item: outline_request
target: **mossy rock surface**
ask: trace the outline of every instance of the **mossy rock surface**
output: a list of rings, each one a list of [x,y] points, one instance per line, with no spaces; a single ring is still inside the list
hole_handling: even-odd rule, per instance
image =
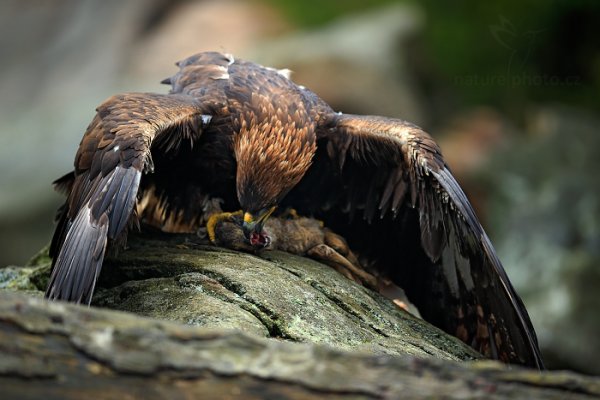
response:
[[[478,359],[478,354],[461,342],[400,309],[385,298],[349,280],[328,267],[303,257],[277,252],[266,252],[259,257],[199,244],[194,236],[148,234],[131,238],[128,249],[106,261],[91,308],[41,299],[51,266],[43,251],[26,266],[0,269],[0,369],[0,385],[7,398],[121,398],[125,393],[132,398],[280,398],[284,399],[363,398],[504,398],[585,399],[600,396],[600,380],[562,372],[541,373]]]
[[[209,329],[142,317],[129,313],[57,302],[49,302],[19,293],[5,291],[0,293],[0,386],[5,399],[76,399],[83,398],[106,399],[126,398],[137,399],[193,398],[212,399],[432,399],[591,399],[600,396],[600,379],[563,372],[541,372],[518,368],[508,369],[505,365],[490,361],[463,362],[407,355],[371,354],[360,351],[346,351],[311,343],[301,343],[263,338],[233,330]]]
[[[457,360],[478,358],[477,354],[459,341],[400,309],[387,299],[347,279],[329,267],[307,258],[276,251],[267,251],[258,256],[226,250],[212,246],[196,245],[194,237],[179,235],[132,240],[128,250],[109,260],[101,279],[102,289],[98,290],[93,305],[132,312],[142,315],[212,328],[234,328],[262,336],[299,342],[321,343],[344,349],[358,349],[376,353],[421,355]]]
[[[209,328],[236,329],[258,336],[298,342],[319,343],[346,350],[356,350],[377,354],[407,354],[417,356],[429,356],[451,360],[472,360],[480,356],[463,343],[425,322],[398,308],[388,299],[347,279],[331,268],[307,258],[276,251],[267,251],[258,256],[201,244],[194,235],[167,235],[154,233],[130,237],[128,248],[106,260],[93,301],[93,306],[131,312],[139,315]],[[47,280],[49,261],[43,252],[32,259],[27,267],[5,270],[3,286],[14,290],[43,290]]]

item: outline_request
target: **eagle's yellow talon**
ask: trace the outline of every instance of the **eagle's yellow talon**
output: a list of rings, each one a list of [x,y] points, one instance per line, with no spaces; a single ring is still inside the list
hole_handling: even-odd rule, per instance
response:
[[[212,214],[207,221],[206,226],[208,237],[211,243],[216,243],[216,232],[215,232],[217,224],[222,221],[231,221],[232,217],[237,216],[242,214],[241,210],[234,212],[225,212]]]

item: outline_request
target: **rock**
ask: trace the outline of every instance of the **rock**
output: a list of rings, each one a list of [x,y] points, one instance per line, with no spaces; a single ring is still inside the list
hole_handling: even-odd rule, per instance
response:
[[[398,308],[390,300],[355,283],[329,267],[309,259],[282,252],[264,252],[261,257],[201,244],[197,236],[154,233],[131,235],[127,249],[106,260],[93,301],[94,306],[126,311],[145,316],[213,329],[243,331],[254,336],[287,341],[325,344],[335,348],[373,354],[403,354],[452,360],[472,360],[481,356],[458,340]],[[40,298],[48,280],[50,262],[46,247],[24,267],[12,267],[0,269],[0,289],[24,291]]]
[[[173,235],[153,234],[130,240],[129,249],[105,264],[93,305],[131,312],[146,316],[213,328],[235,328],[261,336],[300,342],[322,343],[342,349],[367,351],[372,353],[407,354],[457,360],[473,359],[480,356],[461,342],[425,322],[401,310],[389,300],[347,279],[329,267],[308,259],[281,252],[264,252],[261,257],[215,247],[195,244],[199,239],[190,235]]]
[[[9,266],[0,268],[0,290],[25,291],[34,296],[43,297],[42,289],[47,285],[51,264],[51,260],[48,255],[49,246],[46,246],[23,267],[17,266]]]
[[[24,267],[0,268],[0,380],[5,398],[117,397],[123,391],[140,398],[207,397],[221,398],[243,394],[243,398],[424,398],[444,396],[451,398],[587,398],[600,395],[600,380],[563,372],[539,373],[488,361],[471,362],[479,357],[471,348],[394,305],[391,301],[351,281],[329,267],[308,259],[280,252],[264,252],[261,257],[200,244],[197,236],[154,233],[131,235],[128,249],[106,260],[91,308],[58,302],[47,302],[40,298],[47,283],[50,264],[45,249]],[[111,311],[97,306],[131,312],[127,313]]]
[[[121,398],[125,395],[131,398],[158,399],[170,398],[319,399],[418,398],[565,399],[587,399],[600,397],[600,379],[562,372],[539,372],[517,368],[510,370],[497,362],[458,363],[453,361],[404,355],[378,355],[343,351],[320,345],[266,339],[230,330],[210,330],[139,317],[129,314],[56,302],[52,303],[20,294],[1,292],[0,297],[0,377],[3,398],[55,399],[70,398]]]

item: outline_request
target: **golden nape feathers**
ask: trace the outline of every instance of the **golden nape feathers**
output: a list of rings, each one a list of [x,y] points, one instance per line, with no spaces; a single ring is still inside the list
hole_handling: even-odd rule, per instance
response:
[[[316,149],[314,123],[307,115],[305,111],[296,109],[294,114],[287,114],[285,102],[276,109],[269,99],[259,96],[253,96],[253,104],[261,110],[258,115],[251,111],[241,116],[240,130],[234,137],[234,152],[237,163],[236,185],[239,201],[248,212],[255,212],[278,204],[283,197],[301,180],[310,166]],[[260,185],[252,184],[261,181]]]

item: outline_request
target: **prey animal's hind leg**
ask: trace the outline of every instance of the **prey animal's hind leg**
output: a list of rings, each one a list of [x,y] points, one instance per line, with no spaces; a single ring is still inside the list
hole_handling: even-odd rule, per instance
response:
[[[365,271],[361,266],[357,258],[352,252],[344,238],[325,228],[322,221],[311,218],[302,217],[291,207],[278,215],[279,227],[284,230],[278,234],[277,249],[297,254],[304,254],[329,266],[348,278],[358,283],[375,290],[377,289],[377,278]]]
[[[324,228],[324,243],[335,250],[341,255],[354,265],[359,267],[362,271],[364,271],[360,265],[359,261],[355,254],[351,250],[348,244],[345,239],[341,236],[326,228]]]
[[[307,255],[312,258],[328,265],[348,278],[357,282],[365,286],[375,290],[377,289],[377,279],[372,275],[363,270],[358,266],[354,264],[336,250],[328,245],[323,243],[324,244],[318,244],[307,251]]]

